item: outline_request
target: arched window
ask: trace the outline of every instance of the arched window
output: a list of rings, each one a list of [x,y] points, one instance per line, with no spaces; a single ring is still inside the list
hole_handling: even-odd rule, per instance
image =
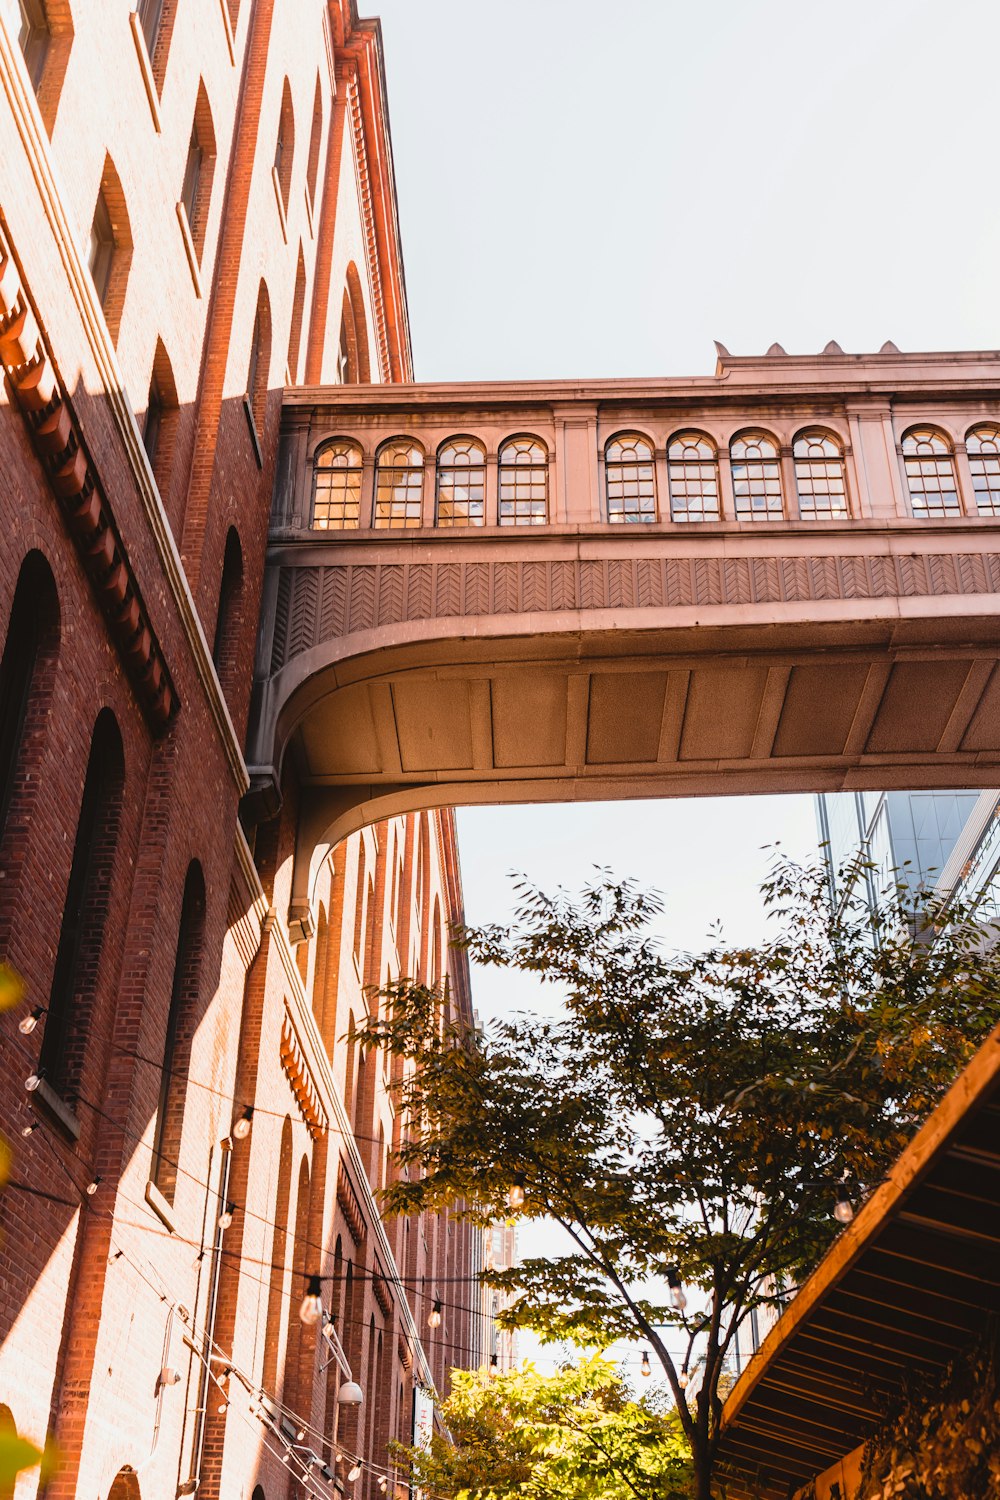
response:
[[[311,525],[317,529],[357,529],[359,525],[362,478],[362,450],[355,444],[345,440],[338,440],[323,445],[315,455],[313,501]]]
[[[205,885],[200,865],[194,860],[188,869],[183,893],[169,1007],[166,1024],[157,1116],[153,1147],[153,1182],[168,1201],[173,1204],[178,1172],[177,1168],[188,1084],[188,1075],[192,1043],[200,1019],[199,990],[205,915]]]
[[[967,435],[966,441],[977,511],[978,514],[996,516],[1000,515],[1000,428],[990,423],[973,428]]]
[[[547,450],[538,439],[531,437],[516,437],[504,443],[499,452],[499,525],[547,524]]]
[[[161,496],[166,497],[169,486],[171,466],[179,419],[179,403],[171,364],[162,340],[157,338],[145,412],[142,421],[143,443]]]
[[[117,341],[125,298],[133,246],[132,236],[121,182],[110,156],[106,156],[91,226],[88,250],[88,263],[98,297],[104,310],[106,321],[113,340]]]
[[[259,288],[258,299],[253,328],[248,369],[246,399],[248,412],[253,422],[253,434],[258,447],[258,462],[262,463],[259,446],[264,433],[268,387],[270,378],[271,318],[270,302],[266,286],[262,279]]]
[[[733,438],[730,448],[736,514],[738,519],[768,521],[782,518],[783,508],[778,448],[774,439],[766,433],[745,433]]]
[[[947,437],[937,429],[923,427],[912,429],[904,435],[902,443],[905,470],[913,517],[925,518],[961,514],[951,444]]]
[[[421,523],[423,477],[423,452],[406,438],[399,438],[385,443],[379,450],[376,461],[375,529],[401,529],[419,527]]]
[[[652,444],[639,434],[629,433],[619,435],[608,442],[605,449],[605,466],[608,521],[621,523],[650,522],[657,520],[655,475]]]
[[[286,1293],[285,1287],[288,1243],[288,1231],[292,1209],[292,1130],[290,1117],[286,1116],[283,1122],[280,1141],[277,1187],[273,1210],[274,1221],[265,1333],[262,1386],[270,1394],[278,1396],[277,1381],[279,1366],[279,1353],[284,1333]]]
[[[668,446],[668,476],[672,520],[682,522],[718,521],[720,514],[718,464],[716,448],[709,438],[701,433],[693,431],[674,434]]]
[[[59,647],[60,625],[58,597],[51,569],[41,553],[33,550],[22,563],[11,608],[3,654],[0,660],[0,837],[4,832],[16,794],[21,788],[26,771],[36,771],[36,775]],[[31,764],[25,765],[26,750],[34,742],[28,754]]]
[[[141,1494],[137,1474],[132,1470],[124,1467],[116,1476],[108,1493],[108,1500],[141,1500]]]
[[[289,82],[286,76],[283,88],[276,140],[273,172],[275,184],[284,211],[287,217],[290,195],[294,148],[294,113]]]
[[[450,441],[440,448],[437,458],[437,496],[436,511],[437,525],[443,527],[468,526],[480,526],[484,524],[485,470],[485,448],[474,439],[458,438]]]
[[[306,185],[310,210],[315,206],[322,133],[323,117],[322,92],[320,77],[317,76],[314,100],[314,107],[307,166]]]
[[[288,380],[290,384],[298,383],[301,339],[303,323],[306,285],[306,271],[302,246],[300,242],[292,309],[287,365]]]
[[[104,932],[110,904],[110,890],[120,826],[124,779],[124,754],[118,726],[110,710],[103,709],[95,723],[86,773],[40,1054],[40,1067],[49,1085],[70,1102],[75,1098],[89,1033],[90,1021],[99,981]]]
[[[843,453],[839,443],[832,435],[824,431],[813,430],[799,434],[793,444],[794,467],[800,514],[803,519],[827,519],[846,518],[849,514]]]
[[[355,262],[347,266],[335,377],[337,383],[350,384],[371,382],[367,325],[361,281]]]
[[[240,642],[242,637],[243,616],[242,611],[244,574],[242,550],[236,527],[230,527],[227,534],[219,592],[219,599],[213,648],[213,660],[218,676],[224,687],[231,689],[238,660]]]
[[[204,83],[200,81],[196,102],[181,193],[181,199],[197,263],[200,265],[205,243],[216,156],[216,142],[212,115]]]
[[[293,1410],[304,1411],[311,1407],[316,1350],[315,1341],[318,1330],[306,1326],[294,1312],[290,1318],[287,1344],[285,1389],[288,1394],[286,1399]],[[311,1196],[309,1163],[304,1155],[299,1166],[294,1216],[294,1249],[292,1257],[292,1302],[293,1310],[315,1264],[315,1252],[310,1243]]]
[[[360,976],[362,973],[364,932],[366,885],[366,854],[363,834],[359,840],[353,945],[354,960]]]

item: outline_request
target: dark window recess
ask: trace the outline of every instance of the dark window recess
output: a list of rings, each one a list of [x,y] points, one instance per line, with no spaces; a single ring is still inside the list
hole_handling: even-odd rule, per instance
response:
[[[115,248],[114,234],[107,204],[102,190],[98,195],[90,235],[88,263],[99,299],[103,305],[108,291]]]
[[[5,826],[17,780],[26,720],[42,649],[58,630],[58,604],[52,575],[38,554],[33,554],[22,567],[15,592],[0,669],[0,834]]]
[[[136,9],[150,59],[154,58],[162,18],[163,0],[139,0]]]
[[[192,126],[182,190],[182,198],[189,226],[193,234],[195,228],[199,189],[204,161],[204,149],[199,140],[197,122]]]
[[[40,1067],[49,1085],[72,1103],[75,1096],[88,1035],[98,977],[120,816],[124,770],[121,740],[113,715],[105,709],[96,722],[86,775],[41,1050]]]
[[[13,0],[13,18],[18,26],[17,37],[33,87],[37,93],[41,79],[51,36],[46,10],[42,0]]]
[[[198,1021],[198,986],[204,924],[205,892],[200,866],[194,861],[188,870],[183,896],[169,1010],[167,1019],[153,1153],[153,1174],[155,1183],[170,1203],[174,1201],[177,1177],[177,1166],[187,1089],[187,1076],[192,1040]]]
[[[151,466],[155,466],[157,452],[163,424],[164,411],[166,405],[155,375],[150,384],[145,417],[143,427],[143,443]]]

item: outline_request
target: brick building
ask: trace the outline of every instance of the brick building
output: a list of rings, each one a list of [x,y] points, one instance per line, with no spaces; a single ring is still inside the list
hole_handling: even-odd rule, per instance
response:
[[[0,1424],[38,1442],[51,1432],[60,1458],[44,1489],[54,1500],[198,1493],[227,1500],[344,1492],[368,1499],[384,1489],[389,1438],[408,1437],[423,1387],[443,1384],[449,1366],[480,1361],[479,1237],[448,1217],[381,1224],[375,1200],[397,1132],[385,1062],[349,1040],[372,999],[364,988],[400,971],[447,983],[448,1003],[472,1020],[467,967],[447,946],[448,923],[461,915],[460,873],[451,814],[408,814],[356,833],[314,863],[311,923],[287,923],[297,796],[291,762],[266,820],[244,833],[238,812],[249,781],[243,757],[284,385],[409,379],[411,366],[379,28],[342,0],[0,0],[0,480],[3,655],[0,667],[0,952],[26,980],[27,999],[2,1020],[0,1131],[15,1148],[10,1182],[0,1202]],[[322,1276],[323,1317],[305,1324],[296,1313],[314,1275]],[[364,1389],[362,1405],[337,1400],[351,1378]],[[39,1490],[35,1469],[17,1482],[18,1500]]]

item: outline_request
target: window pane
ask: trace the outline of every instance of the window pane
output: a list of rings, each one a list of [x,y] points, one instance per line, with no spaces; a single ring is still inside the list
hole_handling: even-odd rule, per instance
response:
[[[950,446],[944,435],[932,429],[914,429],[903,438],[904,463],[912,511],[915,517],[923,518],[962,514]]]
[[[977,514],[1000,516],[1000,429],[990,426],[984,426],[972,430],[967,437],[967,446],[976,504]]]
[[[768,521],[782,518],[783,511],[780,473],[776,442],[765,434],[748,434],[734,440],[731,446],[732,474],[736,514],[739,519]]]
[[[547,521],[547,456],[543,447],[532,439],[515,439],[502,447],[499,460],[499,521],[501,525],[524,524],[544,525]]]
[[[608,521],[618,523],[655,522],[657,518],[655,476],[652,447],[645,439],[637,435],[623,435],[607,444],[605,465]]]
[[[845,518],[849,515],[844,464],[840,447],[832,437],[823,433],[808,433],[798,436],[793,447],[796,486],[801,517],[808,520]]]
[[[485,517],[485,454],[480,445],[471,441],[456,441],[441,449],[437,461],[437,525],[442,526],[484,525]]]
[[[383,445],[377,460],[375,511],[375,529],[403,529],[421,526],[423,475],[423,456],[421,450],[401,441]]]
[[[668,471],[671,519],[682,522],[718,521],[720,515],[718,470],[715,449],[709,440],[701,434],[693,432],[677,434],[668,445]]]
[[[355,529],[359,526],[362,471],[362,451],[353,444],[343,442],[328,445],[317,455],[315,471],[312,526],[319,529]]]

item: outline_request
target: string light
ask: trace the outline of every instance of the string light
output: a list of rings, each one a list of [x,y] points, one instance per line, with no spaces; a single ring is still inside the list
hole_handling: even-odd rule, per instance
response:
[[[250,1133],[254,1110],[252,1106],[248,1106],[240,1117],[234,1122],[231,1133],[235,1139],[244,1140]]]
[[[498,1354],[494,1353],[490,1356],[489,1373],[491,1378],[497,1378],[500,1374],[498,1358]]]
[[[380,1475],[377,1482],[379,1490],[384,1494],[387,1488],[387,1480],[385,1475]]]
[[[41,1072],[32,1072],[25,1080],[24,1086],[27,1092],[34,1092],[39,1086],[42,1080],[42,1076]]]
[[[319,1321],[323,1313],[321,1276],[317,1273],[309,1275],[307,1292],[300,1305],[299,1316],[303,1324],[311,1326]]]
[[[640,1370],[642,1377],[651,1377],[652,1371],[648,1351],[643,1350]]]
[[[687,1300],[676,1265],[672,1263],[666,1267],[666,1276],[670,1293],[671,1302],[675,1309],[682,1312],[686,1308]]]
[[[102,1180],[100,1175],[96,1175],[87,1185],[85,1191],[88,1197],[94,1197]]]
[[[519,1172],[515,1174],[508,1190],[508,1204],[511,1209],[519,1209],[524,1206],[526,1197],[525,1186],[525,1175]]]
[[[38,1127],[38,1122],[29,1122],[22,1127],[20,1133],[22,1137],[29,1137]]]
[[[44,1013],[44,1007],[36,1007],[27,1015],[22,1018],[18,1024],[18,1030],[23,1035],[29,1035],[35,1030],[38,1023]]]
[[[362,1470],[362,1464],[358,1460],[349,1471],[347,1477],[348,1482],[353,1483],[360,1477]]]
[[[229,1408],[229,1400],[223,1400],[218,1405],[217,1409],[219,1414],[225,1414]]]
[[[439,1327],[442,1321],[442,1304],[439,1299],[434,1302],[432,1310],[428,1315],[427,1322],[430,1328],[435,1329]]]
[[[237,1207],[236,1203],[232,1201],[228,1201],[223,1211],[218,1218],[218,1227],[222,1230],[226,1230],[230,1228],[233,1222],[235,1212]]]
[[[845,1176],[837,1185],[835,1205],[833,1211],[835,1219],[842,1225],[850,1224],[855,1216],[853,1204],[849,1195],[849,1179]]]

